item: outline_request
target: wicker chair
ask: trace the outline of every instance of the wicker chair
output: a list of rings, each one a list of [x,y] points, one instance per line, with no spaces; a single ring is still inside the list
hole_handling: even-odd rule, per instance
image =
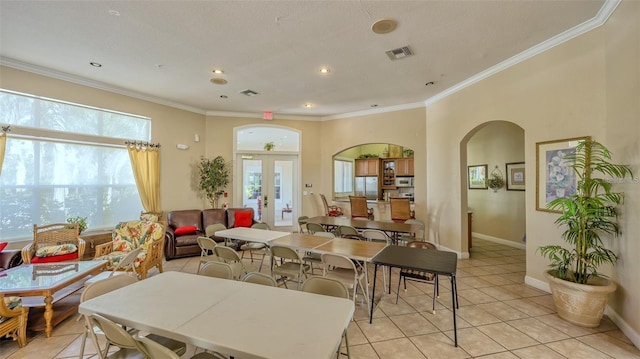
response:
[[[11,300],[13,303],[15,297],[9,297],[5,298],[4,294],[0,293],[0,338],[5,337],[17,340],[19,348],[25,346],[27,342],[26,333],[27,321],[29,308],[18,305],[9,310],[9,308],[6,302]]]
[[[349,196],[351,209],[351,218],[364,218],[370,220],[374,220],[374,213],[372,208],[367,207],[366,196]]]
[[[327,216],[338,217],[343,215],[343,211],[341,207],[334,205],[329,205],[326,198],[324,194],[320,194],[320,197],[323,203],[325,211],[325,215]]]
[[[163,272],[163,253],[167,223],[163,221],[154,222],[150,221],[130,221],[119,223],[114,229],[112,235],[113,240],[95,247],[95,260],[102,259],[109,261],[107,268],[109,270],[113,269],[117,264],[128,252],[138,248],[142,249],[134,262],[134,270],[140,279],[145,279],[150,269],[157,267],[159,272]]]
[[[407,219],[415,219],[415,213],[410,207],[410,199],[407,197],[390,197],[389,200],[391,216],[391,220],[395,222],[400,222],[404,223]]]
[[[85,241],[79,237],[79,228],[77,223],[56,223],[42,226],[34,224],[33,229],[33,242],[27,245],[22,250],[21,255],[24,264],[31,264],[32,260],[38,250],[47,247],[52,247],[67,244],[74,244],[77,248],[77,256],[76,260],[82,259],[85,249]],[[50,256],[51,262],[55,262],[55,256]],[[69,259],[60,259],[64,261]]]

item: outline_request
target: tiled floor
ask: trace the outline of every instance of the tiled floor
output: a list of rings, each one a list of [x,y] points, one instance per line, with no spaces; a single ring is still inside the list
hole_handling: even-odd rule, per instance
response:
[[[550,295],[523,284],[525,273],[525,251],[481,240],[474,240],[471,259],[458,261],[458,285],[460,306],[458,321],[459,348],[453,346],[453,336],[449,282],[441,279],[441,294],[434,315],[431,311],[431,295],[433,287],[427,284],[409,282],[407,292],[401,291],[399,303],[395,305],[395,293],[386,297],[375,313],[373,324],[369,324],[365,306],[359,305],[348,332],[351,358],[381,359],[394,358],[508,358],[640,358],[640,352],[608,318],[604,318],[599,328],[587,329],[575,326],[558,318],[555,313]],[[14,342],[0,340],[0,359],[37,358],[78,358],[81,327],[76,315],[56,327],[51,338],[31,333],[26,347],[19,350]],[[194,273],[197,267],[197,258],[168,261],[164,269]],[[95,357],[95,350],[88,340],[85,358]],[[184,359],[194,354],[196,348],[189,348]],[[397,275],[393,275],[392,290],[397,286]],[[247,258],[246,265],[252,266]]]

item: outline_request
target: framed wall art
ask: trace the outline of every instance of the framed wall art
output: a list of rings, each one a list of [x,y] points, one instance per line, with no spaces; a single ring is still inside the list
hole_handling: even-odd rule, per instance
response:
[[[576,193],[577,178],[571,166],[573,162],[566,157],[575,153],[575,148],[579,142],[591,138],[587,136],[581,137],[536,143],[536,210],[550,212],[559,213],[560,212],[547,209],[547,204],[553,200],[560,197],[568,197]]]
[[[514,163],[506,163],[506,189],[513,191],[524,191],[526,182],[525,181],[525,162],[516,162]]]
[[[487,173],[487,163],[482,165],[478,165],[468,166],[468,189],[487,189],[486,179]]]

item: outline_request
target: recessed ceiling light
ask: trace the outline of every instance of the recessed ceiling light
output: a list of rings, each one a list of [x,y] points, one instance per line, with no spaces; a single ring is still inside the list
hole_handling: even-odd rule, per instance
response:
[[[330,68],[326,67],[321,67],[319,71],[322,74],[327,74],[331,72]]]
[[[227,84],[227,80],[220,78],[213,78],[209,80],[211,82],[218,85],[223,85]]]
[[[98,67],[98,68],[102,67],[102,64],[95,62],[90,62],[90,65],[94,67]]]
[[[305,103],[304,106],[306,108],[312,108],[314,105],[311,103]]]
[[[395,20],[391,19],[382,19],[373,23],[372,27],[371,28],[374,33],[379,34],[386,34],[391,32],[395,30],[397,26],[397,22]]]
[[[215,69],[212,71],[215,75],[219,75],[224,73],[225,72],[221,69]]]
[[[108,10],[108,14],[114,16],[120,16],[120,12],[116,10]]]

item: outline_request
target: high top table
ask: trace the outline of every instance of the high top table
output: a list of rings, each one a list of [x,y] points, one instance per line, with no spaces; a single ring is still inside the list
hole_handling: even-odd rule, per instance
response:
[[[273,287],[179,272],[165,272],[86,301],[80,304],[79,313],[87,315],[97,313],[123,325],[167,337],[230,356],[247,359],[268,358],[278,359],[297,358],[325,359],[334,357],[339,347],[343,333],[349,325],[354,312],[354,305],[351,300]]]
[[[333,228],[342,225],[351,226],[357,229],[370,229],[383,231],[396,242],[398,237],[399,233],[416,233],[421,230],[426,231],[426,228],[419,224],[399,222],[377,221],[362,219],[353,219],[345,217],[319,216],[308,218],[306,223],[316,223],[329,228]]]
[[[378,266],[383,266],[396,267],[402,269],[429,272],[438,275],[448,276],[451,282],[452,304],[454,332],[454,343],[457,348],[456,310],[458,306],[457,295],[456,275],[457,265],[457,254],[453,252],[398,246],[387,246],[371,260],[375,265],[372,298],[375,298],[375,294],[377,271]],[[374,307],[372,302],[370,314],[370,323],[372,323]],[[391,277],[388,281],[391,282]]]

